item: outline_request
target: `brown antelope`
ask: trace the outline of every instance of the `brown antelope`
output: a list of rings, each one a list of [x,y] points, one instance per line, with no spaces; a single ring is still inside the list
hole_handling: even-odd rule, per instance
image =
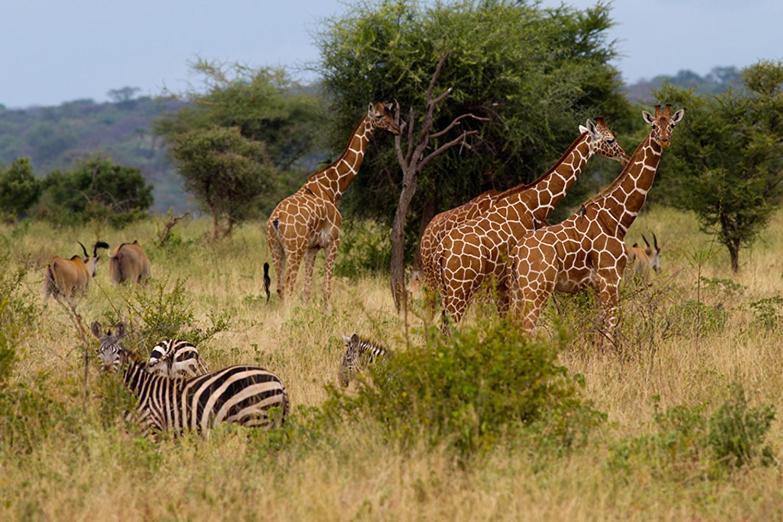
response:
[[[112,281],[117,284],[123,283],[126,281],[130,281],[134,283],[140,283],[150,276],[150,262],[143,249],[136,239],[131,243],[123,243],[116,248],[109,261],[109,270]]]
[[[646,246],[644,248],[635,243],[630,248],[626,248],[626,253],[628,260],[628,266],[633,268],[634,275],[646,281],[649,277],[651,272],[659,273],[661,268],[661,263],[660,254],[661,250],[658,244],[656,235],[653,232],[653,247],[642,233],[642,238]]]
[[[56,255],[47,267],[44,282],[44,301],[51,295],[57,299],[63,297],[70,300],[85,292],[89,285],[90,279],[94,277],[100,257],[97,253],[98,249],[103,248],[108,249],[109,245],[102,241],[97,241],[94,245],[92,257],[88,253],[86,247],[80,242],[78,242],[83,251],[84,256],[74,255],[69,260]]]

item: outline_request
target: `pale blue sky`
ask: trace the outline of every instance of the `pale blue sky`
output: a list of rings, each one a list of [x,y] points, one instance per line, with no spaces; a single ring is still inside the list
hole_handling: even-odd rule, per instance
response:
[[[226,61],[237,61],[252,65],[285,65],[299,78],[312,79],[305,66],[319,59],[313,36],[323,18],[345,12],[346,4],[337,0],[136,0],[127,3],[113,0],[0,0],[0,103],[10,107],[52,104],[79,98],[105,99],[107,90],[128,85],[140,87],[143,94],[158,94],[164,89],[183,91],[193,79],[187,65],[198,57]],[[612,32],[622,56],[616,63],[627,81],[688,68],[703,74],[716,65],[748,65],[760,58],[783,59],[780,25],[783,18],[783,0],[615,0],[612,13],[617,25]],[[582,7],[596,3],[588,0],[565,0],[569,4]],[[559,5],[558,1],[544,0],[543,5]]]

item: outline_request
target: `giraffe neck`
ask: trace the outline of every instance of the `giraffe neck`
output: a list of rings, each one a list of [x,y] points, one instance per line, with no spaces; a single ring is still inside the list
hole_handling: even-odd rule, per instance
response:
[[[658,142],[652,140],[652,133],[635,150],[628,163],[619,176],[603,191],[586,205],[594,204],[603,216],[611,218],[612,223],[616,228],[615,235],[622,240],[633,222],[646,201],[647,195],[653,184],[661,157],[662,149]]]
[[[337,202],[356,176],[363,161],[367,145],[371,137],[373,129],[369,117],[365,115],[356,127],[344,152],[334,163],[322,170],[310,176],[303,187],[315,194]]]
[[[574,184],[593,153],[590,146],[591,137],[588,133],[584,133],[575,140],[552,168],[539,178],[531,183],[515,187],[495,196],[496,206],[507,213],[519,206],[523,205],[532,210],[533,217],[540,221],[546,221],[550,213],[560,202]]]

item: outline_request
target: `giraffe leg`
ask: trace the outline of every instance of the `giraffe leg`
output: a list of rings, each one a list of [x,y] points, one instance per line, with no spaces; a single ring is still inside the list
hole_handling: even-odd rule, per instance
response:
[[[315,259],[318,251],[318,249],[310,248],[305,252],[304,259],[304,270],[305,278],[303,294],[306,301],[309,301],[311,294],[313,283],[313,275]]]
[[[607,343],[616,344],[616,330],[618,321],[619,281],[615,278],[599,277],[596,288],[600,305],[599,320],[599,335],[601,335],[599,346],[604,347]]]
[[[285,290],[284,296],[293,296],[295,289],[296,281],[298,274],[299,266],[302,260],[303,252],[299,250],[289,252],[286,256],[286,276],[284,288]]]
[[[328,245],[326,253],[326,258],[324,278],[324,298],[325,304],[329,305],[331,294],[331,287],[334,265],[339,247],[340,241],[340,237],[338,236]]]
[[[544,252],[541,248],[531,249],[523,246],[515,255],[516,259],[513,269],[513,277],[509,283],[512,288],[512,316],[516,322],[520,323],[522,330],[529,334],[534,331],[541,312],[554,291],[557,278],[557,270],[554,264],[547,261],[547,253],[551,258],[553,251]]]
[[[277,280],[277,294],[282,300],[284,293],[284,283],[285,279],[284,275],[285,269],[285,253],[282,245],[279,239],[274,236],[274,232],[268,230],[267,237],[267,241],[270,251]]]

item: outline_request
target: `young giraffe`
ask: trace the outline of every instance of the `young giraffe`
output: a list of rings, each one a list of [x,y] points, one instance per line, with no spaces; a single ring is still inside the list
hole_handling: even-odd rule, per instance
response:
[[[300,263],[304,257],[305,267],[305,299],[310,295],[315,257],[319,249],[326,249],[326,260],[324,280],[324,298],[327,303],[330,297],[332,272],[340,241],[341,215],[337,207],[341,197],[358,173],[374,128],[385,129],[394,134],[399,134],[400,128],[395,124],[390,104],[377,102],[370,104],[367,113],[358,124],[343,154],[330,166],[309,176],[307,182],[296,192],[279,203],[270,215],[267,225],[267,240],[270,248],[277,277],[277,292],[281,299],[285,299],[287,293],[293,292]]]
[[[425,284],[430,292],[438,290],[438,272],[436,264],[436,249],[441,240],[451,229],[477,217],[487,210],[491,205],[494,197],[499,193],[494,189],[485,192],[458,207],[444,211],[434,216],[427,225],[420,239],[419,252]]]
[[[499,299],[498,306],[502,313],[507,309],[507,262],[511,247],[516,240],[530,230],[546,222],[551,211],[565,196],[589,160],[596,152],[623,163],[628,160],[626,154],[602,118],[596,118],[595,124],[589,119],[586,126],[579,126],[580,135],[569,147],[557,163],[545,174],[530,184],[517,186],[495,196],[491,208],[479,217],[452,229],[443,237],[436,250],[436,261],[439,272],[439,288],[441,295],[443,311],[443,329],[447,332],[449,315],[454,322],[459,322],[472,298],[483,282],[495,277]]]
[[[643,111],[644,121],[653,127],[650,134],[637,148],[621,174],[603,191],[583,205],[579,211],[561,223],[527,233],[516,245],[511,256],[512,311],[515,318],[521,319],[524,330],[533,331],[540,313],[553,291],[572,292],[589,285],[597,292],[601,308],[599,322],[605,336],[613,341],[617,320],[618,288],[626,262],[624,237],[645,202],[647,194],[653,183],[662,152],[670,144],[673,127],[683,119],[683,108],[673,114],[668,104],[662,109],[656,104],[654,117]]]

